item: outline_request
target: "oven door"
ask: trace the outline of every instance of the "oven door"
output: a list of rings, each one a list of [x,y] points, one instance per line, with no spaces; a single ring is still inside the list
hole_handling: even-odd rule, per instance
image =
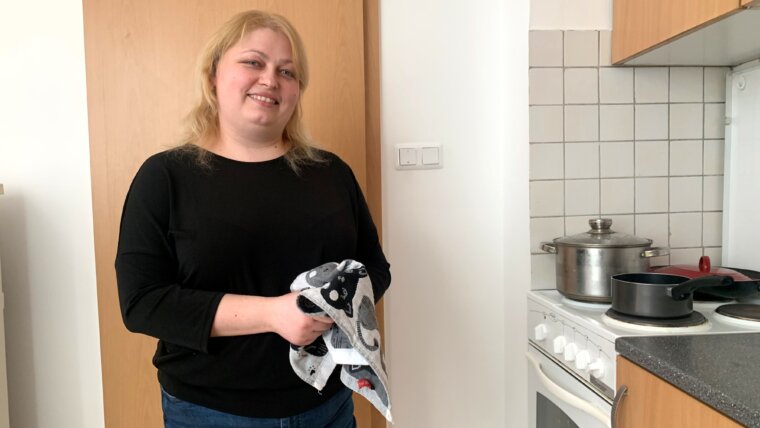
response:
[[[586,386],[580,381],[545,355],[531,344],[526,355],[528,359],[529,428],[609,428],[611,424],[611,403]]]

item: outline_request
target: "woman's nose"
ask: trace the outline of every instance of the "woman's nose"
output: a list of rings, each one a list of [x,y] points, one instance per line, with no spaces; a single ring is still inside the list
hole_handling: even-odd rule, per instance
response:
[[[264,86],[271,88],[275,88],[277,85],[277,79],[276,70],[268,68],[263,70],[259,77],[259,83]]]

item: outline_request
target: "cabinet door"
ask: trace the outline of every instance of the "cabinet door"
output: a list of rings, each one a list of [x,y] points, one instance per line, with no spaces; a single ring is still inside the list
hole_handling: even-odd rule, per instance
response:
[[[184,0],[83,0],[84,18],[97,278],[106,427],[162,427],[159,390],[151,360],[156,344],[155,339],[126,332],[119,313],[113,265],[122,205],[130,182],[140,164],[149,155],[174,144],[177,138],[180,121],[191,105],[193,69],[196,57],[207,37],[223,22],[239,11],[258,8],[287,16],[303,36],[312,72],[310,86],[304,95],[304,113],[308,128],[323,147],[338,154],[351,165],[360,184],[367,189],[365,106],[364,3],[360,1],[324,0],[236,0],[222,1]],[[359,422],[373,418],[365,399],[356,405]],[[370,123],[379,123],[374,112],[369,112]],[[377,61],[372,59],[368,63],[377,68]],[[370,201],[379,199],[370,192]]]
[[[677,37],[726,15],[740,10],[740,0],[615,0],[613,4],[612,61],[616,63],[631,59],[673,38]]]
[[[622,357],[617,357],[617,386],[625,385],[628,387],[627,395],[623,397],[617,410],[618,428],[638,428],[643,427],[656,428],[660,427],[665,428],[685,427],[694,428],[737,428],[741,426],[727,417],[642,368]]]

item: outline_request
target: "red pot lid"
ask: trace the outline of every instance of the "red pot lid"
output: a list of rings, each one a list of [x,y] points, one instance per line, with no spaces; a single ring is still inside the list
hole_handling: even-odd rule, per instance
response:
[[[704,276],[713,275],[730,276],[736,281],[753,281],[753,279],[732,269],[717,267],[712,267],[708,256],[701,256],[697,265],[673,265],[656,267],[652,269],[653,272],[684,276],[692,279]]]

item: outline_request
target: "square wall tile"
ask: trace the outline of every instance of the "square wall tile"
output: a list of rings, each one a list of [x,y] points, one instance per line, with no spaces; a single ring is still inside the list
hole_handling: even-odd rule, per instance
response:
[[[709,139],[723,139],[725,132],[725,104],[708,104],[710,103],[704,105],[704,138]]]
[[[599,121],[599,105],[569,105],[565,107],[565,141],[573,142],[592,141],[598,141]]]
[[[625,142],[606,142],[600,144],[600,170],[601,178],[626,177],[632,177],[634,172],[634,143],[630,141]]]
[[[670,176],[701,175],[703,161],[702,157],[703,151],[702,144],[702,140],[681,140],[677,141],[671,141],[670,146]]]
[[[611,30],[600,30],[599,33],[599,66],[611,66]]]
[[[598,31],[564,31],[564,66],[569,67],[598,66]]]
[[[564,188],[563,181],[558,180],[556,181],[534,181],[530,183],[530,214],[532,217],[541,216],[560,216],[564,215]]]
[[[563,64],[563,31],[530,31],[529,36],[529,65],[532,67],[561,67]]]
[[[721,211],[723,208],[723,176],[704,176],[704,203],[703,210],[708,211]]]
[[[713,247],[711,248],[703,248],[703,255],[707,256],[711,259],[711,264],[715,266],[722,266],[722,247]]]
[[[722,212],[703,212],[703,246],[722,246],[722,229],[723,223],[722,216]]]
[[[639,178],[635,179],[635,213],[663,213],[668,211],[668,177],[660,178]]]
[[[563,142],[563,106],[531,106],[529,109],[529,129],[531,142]]]
[[[634,178],[625,178],[621,179],[601,179],[601,214],[626,214],[634,212]]]
[[[565,180],[565,211],[566,215],[599,215],[599,180]]]
[[[563,104],[563,68],[533,68],[529,70],[529,101],[531,105],[550,104]]]
[[[704,102],[725,102],[726,88],[726,78],[731,68],[723,67],[706,67],[704,70]]]
[[[670,102],[702,102],[703,98],[703,71],[702,67],[670,67]]]
[[[565,152],[565,178],[595,178],[599,177],[599,143],[566,143],[564,148]]]
[[[692,104],[670,104],[670,139],[697,139],[702,138],[703,134],[702,130],[703,118],[703,104],[698,103]]]
[[[552,289],[556,289],[556,276],[555,272],[556,260],[556,256],[552,254],[536,254],[531,256],[531,290]]]
[[[550,242],[555,238],[564,236],[564,217],[548,217],[546,218],[531,218],[530,224],[531,253],[545,254],[541,248],[541,242]]]
[[[594,104],[598,103],[598,69],[594,68],[565,68],[565,104]]]
[[[635,235],[635,230],[634,215],[630,214],[624,215],[604,215],[604,218],[609,218],[612,222],[611,228],[614,232]]]
[[[635,95],[635,103],[664,103],[668,102],[669,91],[668,88],[668,67],[639,67],[634,69]]]
[[[724,174],[724,155],[725,149],[724,144],[724,140],[704,140],[704,174],[707,175]]]
[[[635,215],[635,235],[638,236],[650,239],[653,241],[653,246],[669,246],[669,235],[668,214],[646,214],[638,215]]]
[[[668,139],[668,104],[644,104],[635,106],[635,140],[661,140]]]
[[[634,107],[631,103],[626,105],[600,105],[600,139],[604,141],[612,141],[633,140],[634,136]]]
[[[633,103],[633,68],[623,68],[612,67],[608,68],[599,68],[600,103]]]
[[[669,179],[670,183],[670,199],[669,212],[675,212],[702,211],[702,176],[696,177],[672,177]]]
[[[697,213],[682,213],[670,214],[670,246],[674,248],[702,247],[702,212]]]
[[[562,179],[564,176],[564,152],[562,143],[550,143],[542,144],[530,144],[530,179],[534,180],[549,179]]]
[[[635,144],[635,175],[639,177],[646,176],[667,176],[669,169],[669,146],[668,141],[637,141]]]
[[[700,246],[696,248],[679,248],[671,249],[670,254],[670,264],[685,264],[694,265],[698,263],[700,257],[702,256],[703,250]]]
[[[588,220],[599,217],[594,215],[584,215],[582,216],[570,216],[565,218],[566,235],[568,236],[589,231],[591,228]]]

